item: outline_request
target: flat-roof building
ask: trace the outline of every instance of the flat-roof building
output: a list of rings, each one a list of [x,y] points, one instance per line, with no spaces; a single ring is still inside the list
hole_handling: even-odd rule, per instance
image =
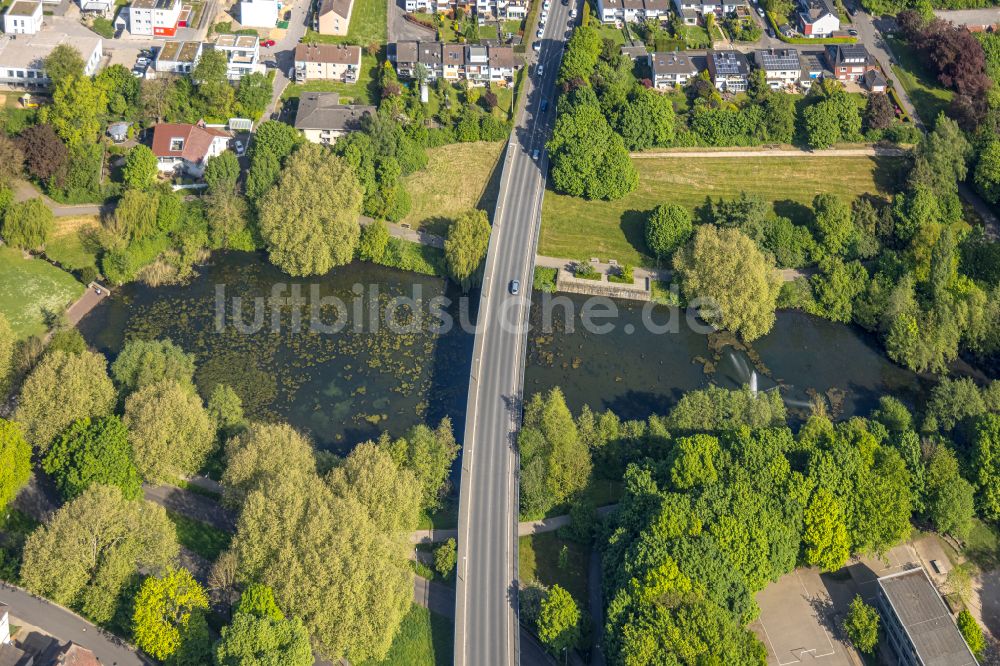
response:
[[[165,40],[157,51],[153,69],[160,73],[189,74],[196,65],[202,54],[202,43],[198,41],[172,40]]]
[[[170,37],[175,36],[179,21],[182,7],[181,0],[133,0],[129,8],[128,30],[133,35],[144,35]]]
[[[61,32],[45,30],[34,34],[20,36],[15,40],[9,37],[0,37],[0,83],[19,88],[38,89],[47,87],[51,84],[44,70],[44,61],[56,46],[63,44],[71,46],[80,53],[84,61],[84,72],[88,77],[96,74],[100,66],[103,55],[103,40],[96,36],[70,35]]]
[[[977,662],[954,621],[952,615],[922,567],[878,578],[877,604],[889,642],[903,666],[976,666]]]
[[[3,17],[3,28],[5,34],[35,34],[41,30],[43,21],[42,3],[34,0],[16,0],[7,9]]]

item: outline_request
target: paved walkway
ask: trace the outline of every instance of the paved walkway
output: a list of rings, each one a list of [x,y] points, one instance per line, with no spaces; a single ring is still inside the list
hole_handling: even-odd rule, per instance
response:
[[[236,524],[236,515],[228,510],[221,504],[205,496],[174,486],[165,485],[159,486],[143,485],[145,499],[186,517],[205,523],[222,531],[234,532]]]
[[[26,591],[4,583],[0,583],[0,602],[7,604],[13,625],[20,619],[45,631],[64,642],[71,641],[91,650],[105,666],[142,666],[151,665],[155,663],[139,654],[118,638],[111,636],[73,612],[47,600],[35,596]]]
[[[569,525],[570,521],[569,515],[561,515],[538,520],[520,522],[518,526],[518,536],[526,536],[555,531],[562,527]],[[415,544],[426,544],[439,543],[455,537],[457,533],[456,529],[420,530],[411,533],[411,542]],[[604,517],[617,510],[618,504],[612,504],[597,508],[597,516]]]
[[[65,315],[70,325],[74,326],[88,313],[102,301],[110,295],[110,292],[104,287],[93,282],[88,285],[83,295],[66,310]]]
[[[864,147],[860,148],[809,150],[790,148],[785,148],[746,150],[690,151],[686,150],[634,152],[629,154],[632,159],[671,158],[777,158],[791,157],[796,158],[819,157],[857,157],[861,156],[900,157],[909,154],[910,150],[899,148]]]
[[[29,182],[16,178],[13,182],[14,200],[18,202],[24,201],[34,198],[41,198],[43,202],[53,213],[55,217],[69,217],[91,215],[99,215],[105,210],[104,206],[97,204],[67,205],[58,203],[40,192]]]

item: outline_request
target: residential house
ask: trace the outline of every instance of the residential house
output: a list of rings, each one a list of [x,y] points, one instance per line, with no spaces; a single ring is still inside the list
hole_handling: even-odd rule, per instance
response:
[[[301,44],[296,45],[294,60],[296,82],[305,82],[315,80],[332,80],[353,83],[357,81],[360,72],[362,55],[360,46],[337,44]]]
[[[670,0],[598,0],[597,5],[599,19],[605,23],[612,23],[616,21],[621,21],[637,23],[643,22],[649,19],[664,19],[669,15],[670,7]]]
[[[168,172],[182,172],[195,177],[202,177],[208,159],[218,155],[226,150],[232,137],[228,132],[218,128],[206,126],[203,120],[196,124],[160,124],[153,127],[152,151],[157,158],[159,171]]]
[[[749,65],[745,55],[735,50],[709,51],[707,62],[709,72],[713,83],[720,92],[738,93],[746,91],[748,86]]]
[[[131,35],[139,35],[171,37],[175,36],[182,8],[181,0],[133,0],[129,7],[128,22],[128,29]]]
[[[512,48],[508,46],[487,44],[473,45],[443,44],[439,42],[425,42],[406,41],[388,45],[388,60],[393,63],[400,78],[416,78],[418,69],[422,67],[425,80],[431,81],[441,77],[451,81],[467,81],[473,85],[484,85],[488,83],[505,85],[513,82],[514,74],[519,66]]]
[[[32,90],[47,88],[51,83],[44,71],[44,63],[49,54],[59,45],[64,44],[72,47],[81,54],[84,61],[84,72],[88,77],[96,74],[101,64],[103,56],[103,41],[99,36],[73,35],[51,30],[44,30],[36,33],[19,36],[16,40],[8,38],[0,39],[0,84]]]
[[[281,3],[277,0],[242,0],[239,4],[239,24],[245,28],[274,28],[278,20]]]
[[[155,72],[174,74],[189,74],[200,60],[203,48],[202,42],[196,41],[174,40],[165,40],[156,53],[153,68]]]
[[[648,61],[651,69],[653,85],[658,89],[666,89],[685,85],[689,80],[697,75],[699,70],[695,62],[695,52],[685,51],[659,52],[648,55]],[[697,54],[704,58],[704,51]]]
[[[706,14],[713,14],[720,19],[736,11],[737,6],[742,5],[742,0],[673,0],[674,6],[678,14],[687,25],[696,25],[699,21],[703,21]]]
[[[231,80],[239,80],[244,76],[251,73],[264,73],[266,68],[260,61],[259,38],[254,35],[223,34],[217,36],[214,42],[204,45],[209,49],[222,52],[226,57],[228,66],[227,77]]]
[[[882,620],[880,625],[899,663],[905,666],[932,664],[936,666],[976,666],[978,663],[954,621],[952,614],[931,582],[925,570],[921,567],[877,578],[878,586],[876,604]]]
[[[319,6],[315,13],[315,23],[314,27],[321,35],[337,35],[344,36],[348,33],[354,0],[320,0]]]
[[[754,56],[757,67],[764,71],[767,83],[774,89],[778,89],[794,85],[800,80],[802,72],[799,54],[795,49],[786,48],[778,49],[773,49],[755,51]]]
[[[859,81],[869,71],[877,68],[877,64],[874,58],[870,56],[865,46],[860,44],[839,44],[827,46],[825,53],[827,62],[835,78],[841,81]]]
[[[812,52],[806,53],[804,52],[800,54],[800,68],[801,72],[798,84],[800,88],[806,90],[810,89],[813,82],[831,73],[824,67],[822,57],[822,52]]]
[[[16,0],[7,9],[3,17],[3,29],[6,34],[24,34],[29,35],[37,33],[42,29],[43,17],[42,3],[38,1],[24,0]]]
[[[824,38],[831,36],[840,29],[840,21],[831,0],[799,0],[799,6],[798,19],[803,36]]]
[[[294,125],[296,129],[300,130],[309,142],[332,145],[339,138],[351,132],[362,129],[364,117],[376,114],[376,107],[365,105],[349,105],[341,104],[337,93],[324,93],[311,92],[301,95],[296,114]]]
[[[882,73],[877,69],[871,69],[864,74],[863,79],[864,86],[872,93],[885,93],[888,87],[888,82]]]

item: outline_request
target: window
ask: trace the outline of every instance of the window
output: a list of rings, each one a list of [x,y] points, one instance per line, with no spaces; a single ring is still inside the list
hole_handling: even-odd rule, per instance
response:
[[[170,151],[182,151],[184,147],[184,138],[170,138]]]

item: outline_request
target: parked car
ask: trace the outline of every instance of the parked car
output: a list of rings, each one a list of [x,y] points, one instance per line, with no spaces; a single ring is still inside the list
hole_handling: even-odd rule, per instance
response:
[[[143,57],[138,57],[136,60],[136,65],[139,66],[145,67],[149,65],[149,61],[147,58]]]
[[[275,40],[271,39],[268,39],[261,42],[261,46],[266,47],[272,47],[276,44]]]
[[[536,73],[538,76],[542,76],[544,71],[543,69],[543,65],[539,64],[536,69]]]
[[[547,20],[547,14],[543,12],[539,19],[539,23],[542,27],[546,24]]]
[[[541,46],[541,42],[539,41],[535,41],[532,48],[536,51],[540,51]]]
[[[235,152],[236,152],[238,156],[244,156],[246,149],[242,141],[238,139],[234,141]]]
[[[859,33],[856,29],[848,29],[848,34],[853,37],[857,37]]]
[[[757,7],[757,10],[756,10],[760,17],[764,18],[765,17],[765,13],[762,7]]]
[[[570,12],[570,18],[574,20],[577,16],[577,9],[574,7]]]
[[[536,32],[536,37],[540,39],[544,36],[544,30],[541,26]]]
[[[543,6],[543,10],[549,10],[551,6],[551,1],[549,0],[544,0]]]

